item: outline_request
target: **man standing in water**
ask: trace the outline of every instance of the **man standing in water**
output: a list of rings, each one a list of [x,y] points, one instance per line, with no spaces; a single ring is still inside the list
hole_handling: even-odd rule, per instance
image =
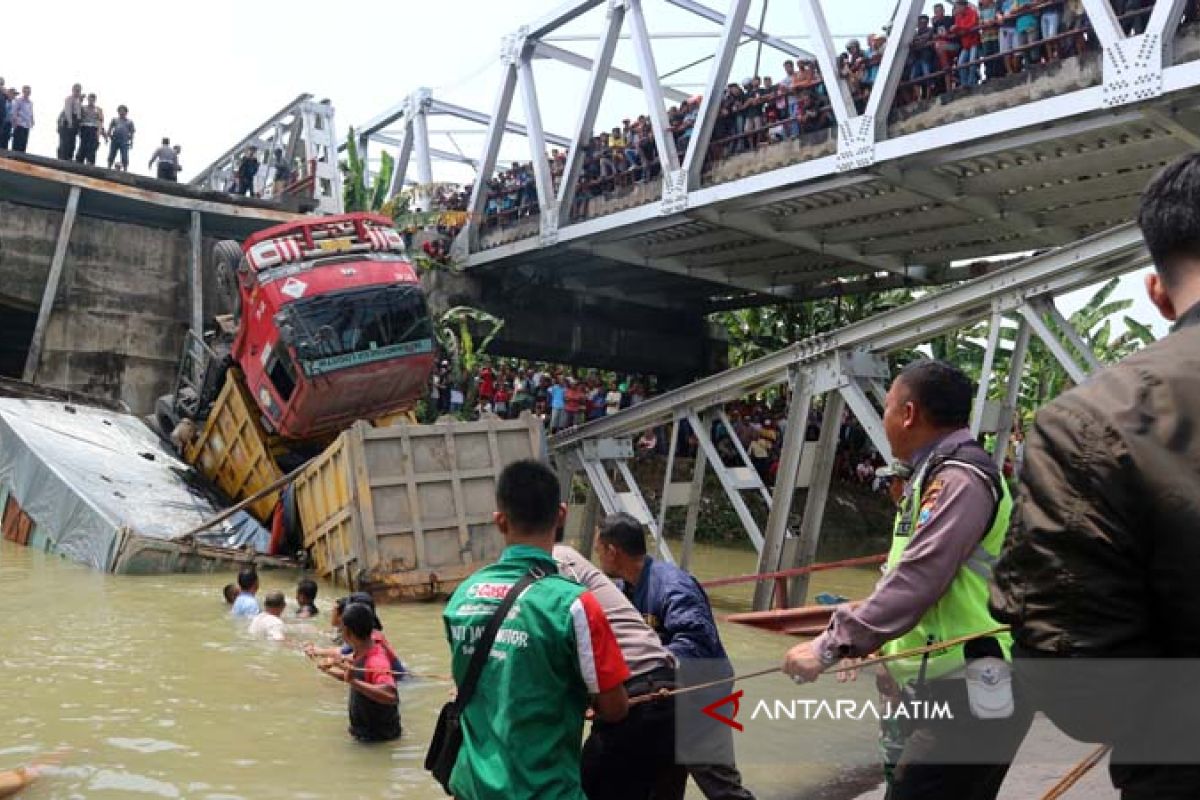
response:
[[[798,682],[812,681],[843,658],[864,657],[880,648],[886,656],[964,636],[985,633],[998,627],[988,611],[988,580],[1007,533],[1012,504],[1008,488],[988,453],[977,443],[967,428],[974,391],[971,381],[959,368],[942,361],[921,360],[908,365],[893,382],[884,402],[883,426],[894,457],[913,473],[897,512],[886,570],[871,596],[860,607],[838,606],[825,633],[788,651],[783,669]],[[892,695],[949,706],[951,718],[914,720],[896,769],[888,800],[989,800],[996,797],[1012,759],[1033,718],[1025,704],[991,703],[996,692],[978,688],[971,663],[978,652],[980,664],[992,667],[996,687],[1006,688],[1003,662],[1012,640],[1004,634],[887,663]]]

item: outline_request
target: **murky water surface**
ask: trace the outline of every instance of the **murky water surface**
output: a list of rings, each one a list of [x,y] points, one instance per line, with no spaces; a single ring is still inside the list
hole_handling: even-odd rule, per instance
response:
[[[435,680],[418,680],[401,686],[404,737],[396,743],[364,747],[348,738],[345,688],[317,672],[298,650],[246,639],[227,614],[220,592],[227,576],[122,577],[106,575],[0,541],[0,615],[5,621],[0,646],[0,704],[5,720],[0,738],[0,770],[56,748],[70,748],[64,765],[23,796],[29,798],[196,798],[200,800],[356,798],[435,798],[444,796],[422,769],[423,753],[448,686]],[[808,723],[796,729],[794,758],[760,763],[739,743],[746,781],[762,798],[799,798],[837,773],[836,763],[869,763],[875,731],[872,723]],[[410,668],[420,673],[445,674],[449,669],[438,604],[388,606],[380,610],[387,634]],[[739,672],[779,661],[790,639],[723,623],[721,632]],[[754,571],[752,552],[700,547],[694,569],[703,578]],[[876,580],[874,570],[845,570],[817,575],[812,589],[862,597]],[[322,640],[336,588],[322,584],[318,604],[324,613],[317,625],[298,624],[289,628],[294,641]],[[867,682],[843,688],[830,681],[820,686],[822,697],[869,697]],[[745,606],[748,589],[715,592],[718,614]],[[266,574],[262,589],[285,588],[291,614],[294,576]],[[768,676],[780,690],[794,695],[790,682]]]

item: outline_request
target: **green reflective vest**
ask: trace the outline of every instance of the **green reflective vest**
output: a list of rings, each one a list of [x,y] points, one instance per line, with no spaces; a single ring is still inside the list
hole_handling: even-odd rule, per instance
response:
[[[881,653],[889,655],[925,646],[930,640],[934,643],[996,628],[998,624],[988,612],[989,586],[993,566],[1001,551],[1009,525],[1013,502],[1005,480],[995,480],[998,475],[990,463],[982,464],[958,455],[968,444],[947,455],[936,451],[928,457],[913,479],[896,515],[886,572],[896,567],[919,524],[921,500],[926,482],[939,469],[948,465],[959,466],[975,472],[989,484],[994,496],[999,493],[998,506],[992,525],[976,549],[959,569],[948,589],[908,633],[885,644]],[[926,681],[944,677],[965,667],[964,644],[930,653],[925,672]],[[886,664],[890,673],[900,685],[919,676],[923,655],[895,660]],[[1006,656],[1010,658],[1011,636],[1006,633],[995,636]]]

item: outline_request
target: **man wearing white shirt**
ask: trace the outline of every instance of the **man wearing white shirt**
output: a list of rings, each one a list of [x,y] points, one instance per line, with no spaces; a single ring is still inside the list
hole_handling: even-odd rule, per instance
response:
[[[281,591],[276,590],[268,593],[264,601],[264,610],[253,618],[248,629],[249,634],[255,638],[273,641],[283,641],[285,637],[284,629],[285,623],[280,618],[287,604],[284,595]]]

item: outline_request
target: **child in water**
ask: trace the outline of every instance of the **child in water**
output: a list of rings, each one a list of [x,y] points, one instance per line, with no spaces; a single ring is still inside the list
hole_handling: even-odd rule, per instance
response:
[[[317,616],[319,612],[315,604],[318,590],[317,584],[312,579],[301,579],[297,585],[295,598],[298,606],[295,616],[300,619],[309,619]]]
[[[399,699],[389,657],[386,651],[373,637],[376,621],[374,611],[363,603],[349,603],[341,614],[343,636],[352,649],[352,662],[346,670],[338,670],[340,677],[331,668],[325,671],[350,685],[348,702],[349,732],[355,739],[365,742],[389,741],[399,737],[402,731],[399,710]]]

